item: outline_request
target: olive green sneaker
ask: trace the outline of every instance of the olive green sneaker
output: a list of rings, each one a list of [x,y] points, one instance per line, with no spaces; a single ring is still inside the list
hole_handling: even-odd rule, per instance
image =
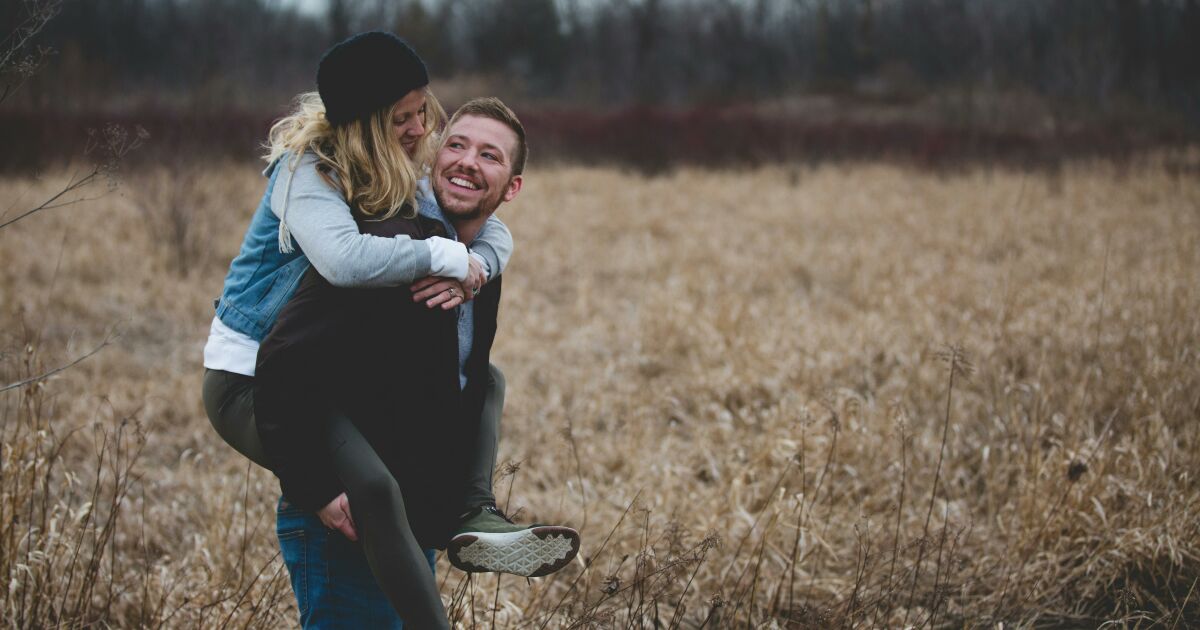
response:
[[[514,524],[499,510],[492,506],[484,506],[468,512],[447,547],[448,558],[451,564],[463,571],[508,573],[528,577],[540,577],[562,569],[576,556],[580,547],[580,538],[577,531],[569,527],[541,525],[522,526]]]

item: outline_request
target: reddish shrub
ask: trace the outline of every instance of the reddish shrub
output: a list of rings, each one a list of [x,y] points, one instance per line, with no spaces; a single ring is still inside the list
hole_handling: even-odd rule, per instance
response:
[[[571,109],[525,109],[520,114],[529,132],[534,159],[622,165],[653,173],[681,165],[724,167],[802,161],[898,160],[939,169],[980,162],[1033,166],[1057,163],[1065,158],[1092,157],[1122,160],[1139,150],[1194,141],[1192,137],[1159,131],[1151,132],[1128,125],[1092,125],[1052,134],[1029,131],[1004,131],[917,122],[815,121],[804,117],[763,114],[746,107],[698,107],[686,110],[641,106],[606,112]],[[89,130],[112,122],[145,127],[151,135],[148,144],[133,157],[138,161],[157,161],[180,154],[194,157],[257,158],[274,114],[239,111],[180,111],[145,109],[117,114],[67,114],[37,111],[0,113],[0,144],[17,149],[0,152],[0,170],[28,170],[81,155]]]

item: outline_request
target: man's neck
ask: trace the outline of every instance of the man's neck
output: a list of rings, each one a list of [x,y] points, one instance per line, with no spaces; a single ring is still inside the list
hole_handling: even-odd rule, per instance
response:
[[[481,216],[475,218],[458,221],[452,220],[451,222],[457,235],[459,242],[469,245],[473,242],[489,216]]]

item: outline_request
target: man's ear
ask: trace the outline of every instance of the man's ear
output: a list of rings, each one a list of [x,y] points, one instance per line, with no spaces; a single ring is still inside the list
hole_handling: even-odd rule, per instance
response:
[[[523,182],[523,178],[521,175],[517,175],[511,178],[501,199],[505,202],[511,201],[521,189]]]

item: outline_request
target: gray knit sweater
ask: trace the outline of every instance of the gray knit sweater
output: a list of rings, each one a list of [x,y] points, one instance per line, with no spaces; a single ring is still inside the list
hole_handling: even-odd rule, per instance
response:
[[[407,284],[425,276],[432,275],[465,279],[467,271],[467,250],[461,243],[437,237],[417,242],[407,237],[387,238],[361,234],[343,197],[326,182],[316,170],[316,154],[305,153],[294,172],[286,170],[280,174],[272,191],[271,206],[315,269],[335,287],[380,287]],[[513,249],[512,233],[494,216],[489,219],[471,244],[471,251],[483,262],[489,280],[500,274],[507,264]],[[429,194],[428,185],[423,185],[419,194]],[[289,156],[283,156],[283,167],[288,168]]]

